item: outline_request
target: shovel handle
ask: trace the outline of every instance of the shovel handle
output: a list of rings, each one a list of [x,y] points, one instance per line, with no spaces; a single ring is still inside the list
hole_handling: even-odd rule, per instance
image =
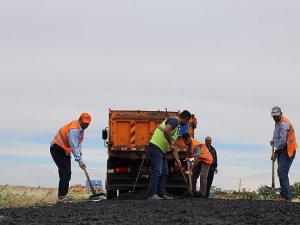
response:
[[[94,189],[90,178],[87,172],[86,168],[83,168],[85,174],[88,181],[90,187],[93,194],[94,196],[96,193]]]
[[[275,190],[275,182],[274,167],[275,167],[274,164],[274,160],[272,160],[272,189]],[[274,153],[274,145],[272,145],[272,156]]]
[[[190,173],[188,174],[189,178],[189,185],[190,191],[192,194],[192,177]],[[191,166],[192,162],[191,161],[187,161],[188,168],[189,172],[191,170]]]
[[[192,192],[191,187],[188,182],[184,173],[181,166],[178,166],[181,172],[185,182],[191,195],[192,195]],[[175,159],[176,161],[177,159],[177,158],[174,152],[172,152]]]

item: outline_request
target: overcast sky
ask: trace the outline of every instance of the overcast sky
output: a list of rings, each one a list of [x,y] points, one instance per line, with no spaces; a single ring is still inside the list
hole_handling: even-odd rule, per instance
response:
[[[204,141],[205,136],[210,135],[218,154],[219,164],[219,174],[215,176],[214,184],[224,189],[238,189],[239,180],[242,179],[242,187],[253,190],[262,185],[271,185],[271,149],[268,143],[272,137],[274,122],[270,115],[271,108],[277,104],[294,124],[297,136],[300,125],[299,83],[300,65],[300,1],[258,0],[198,0],[192,1],[158,0],[102,0],[47,0],[43,1],[33,0],[0,0],[0,97],[1,101],[0,134],[0,184],[57,187],[58,181],[57,169],[49,153],[49,144],[58,129],[65,124],[79,117],[80,113],[86,111],[92,115],[92,123],[86,131],[83,155],[92,179],[105,179],[107,154],[101,139],[101,130],[108,125],[108,108],[138,110],[167,110],[174,111],[188,109],[199,119],[195,138]],[[73,160],[73,171],[71,184],[85,184],[84,173]],[[297,155],[289,173],[291,184],[300,180],[300,162]]]

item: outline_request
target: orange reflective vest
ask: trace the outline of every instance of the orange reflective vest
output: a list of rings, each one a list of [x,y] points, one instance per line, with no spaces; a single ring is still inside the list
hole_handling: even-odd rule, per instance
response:
[[[206,146],[206,145],[197,140],[193,138],[191,138],[191,152],[193,157],[195,150],[197,146],[201,146],[200,147],[199,155],[196,156],[200,158],[200,162],[201,161],[209,165],[211,165],[213,161],[213,158],[209,150]]]
[[[282,116],[281,121],[281,122],[285,122],[289,124],[290,128],[287,134],[287,150],[289,158],[291,158],[296,150],[298,146],[296,140],[295,131],[293,126],[287,117]]]
[[[65,151],[65,152],[70,154],[72,153],[72,149],[70,147],[68,135],[70,129],[74,129],[78,130],[79,133],[80,129],[78,120],[75,120],[68,124],[67,124],[58,131],[54,138],[52,142],[63,148]],[[79,143],[81,143],[83,141],[84,137],[83,135],[81,138],[79,134]]]

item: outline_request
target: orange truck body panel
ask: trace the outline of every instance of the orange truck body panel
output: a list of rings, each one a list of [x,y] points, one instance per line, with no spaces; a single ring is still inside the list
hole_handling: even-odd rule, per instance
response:
[[[168,117],[174,117],[178,115],[179,111],[175,112],[175,111],[168,112],[162,111],[156,111],[124,110],[113,110],[109,109],[109,141],[111,150],[145,150],[155,130],[160,124],[164,120]],[[195,118],[192,118],[190,122],[189,132],[193,138],[194,135],[194,130]],[[181,150],[184,150],[186,147],[181,137],[178,137],[177,144]]]

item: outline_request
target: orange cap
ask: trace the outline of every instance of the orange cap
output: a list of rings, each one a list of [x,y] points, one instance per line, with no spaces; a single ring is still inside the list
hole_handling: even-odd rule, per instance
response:
[[[84,114],[83,112],[80,116],[80,120],[81,118],[83,123],[88,123],[89,125],[91,121],[91,117],[89,113],[84,112]]]

